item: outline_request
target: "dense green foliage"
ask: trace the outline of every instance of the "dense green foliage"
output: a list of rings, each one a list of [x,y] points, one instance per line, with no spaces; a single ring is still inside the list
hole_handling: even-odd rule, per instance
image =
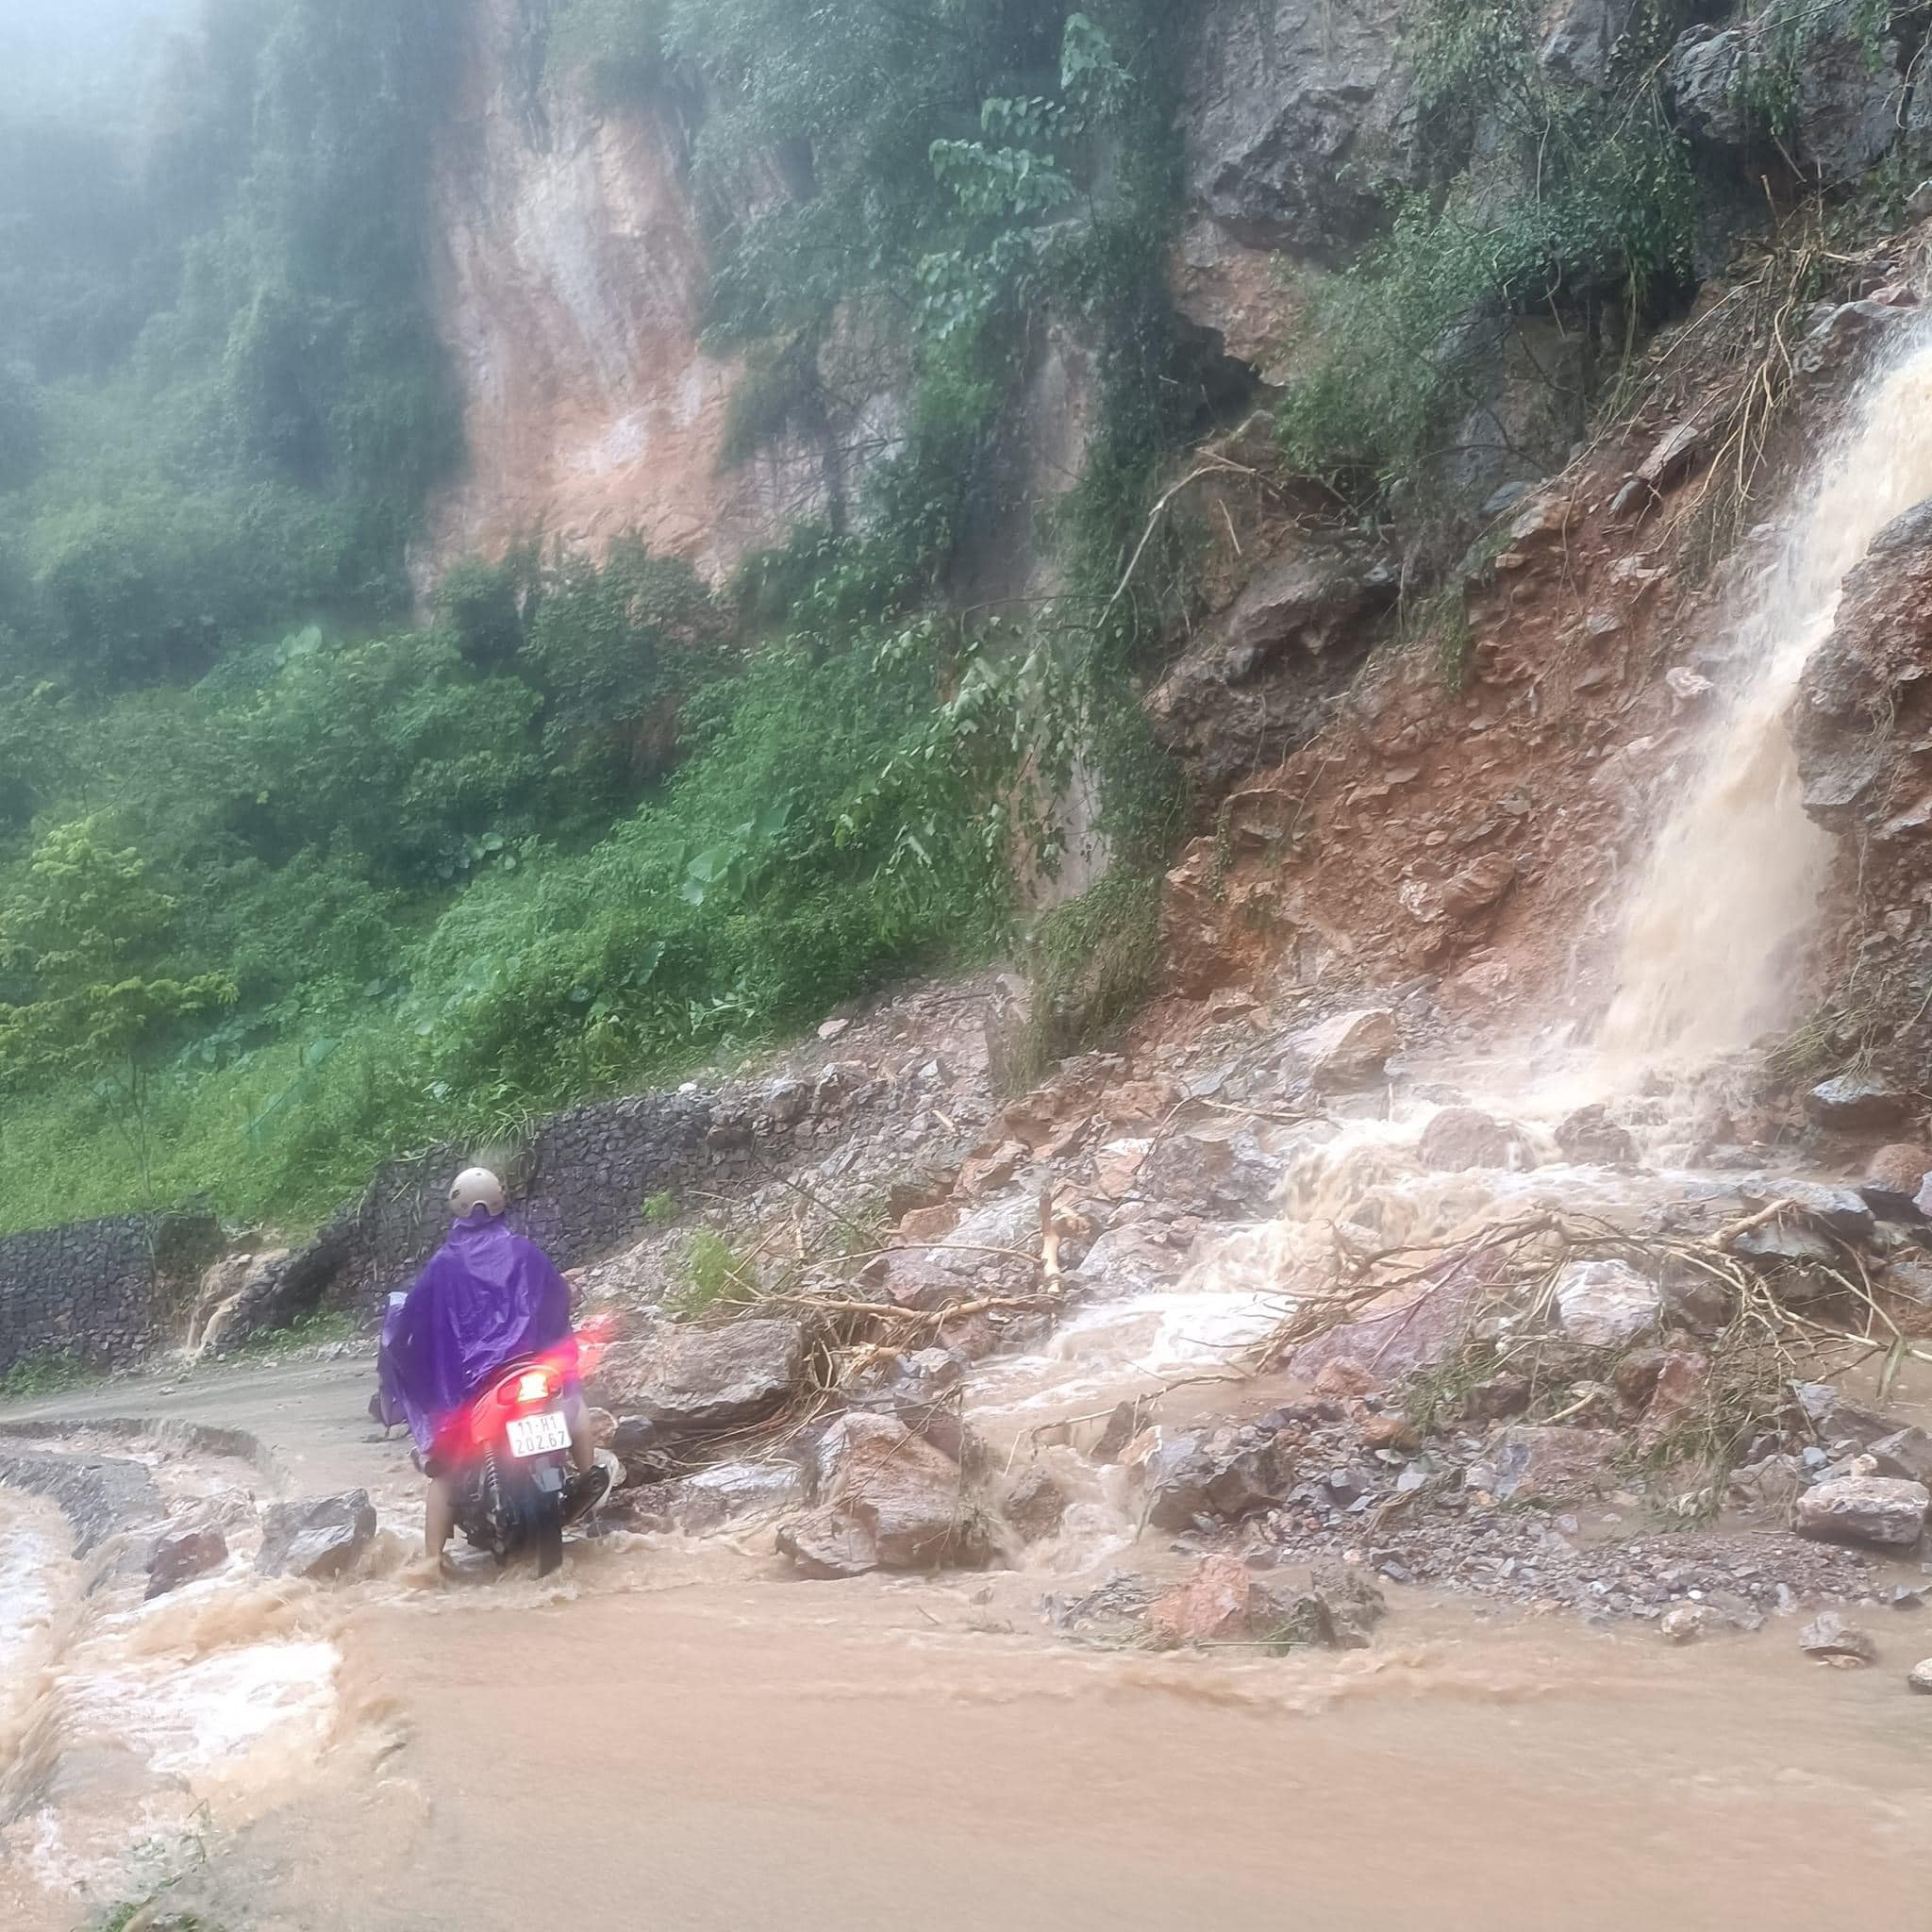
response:
[[[856,493],[720,592],[633,541],[595,563],[527,551],[449,574],[423,627],[408,615],[403,549],[454,441],[423,285],[424,178],[454,52],[456,0],[211,0],[154,72],[138,144],[78,123],[0,121],[16,171],[0,170],[0,1037],[24,1041],[60,1007],[131,984],[159,991],[90,1064],[14,1054],[0,1124],[0,1224],[21,1224],[201,1194],[230,1213],[304,1220],[333,1207],[391,1153],[739,1052],[919,961],[984,952],[1008,931],[1015,845],[1053,854],[1043,804],[1078,756],[1100,774],[1106,820],[1130,858],[1158,858],[1176,806],[1124,675],[1186,591],[1182,555],[1157,542],[1125,595],[1113,595],[1162,466],[1212,404],[1168,316],[1160,267],[1174,199],[1172,12],[1157,0],[1111,0],[1077,13],[1049,0],[559,0],[532,73],[613,101],[701,79],[711,101],[696,165],[720,206],[739,171],[781,164],[791,191],[719,237],[713,329],[767,374],[740,402],[744,449],[816,404],[820,346],[863,314],[910,371],[902,443]],[[1055,327],[1076,329],[1102,379],[1100,427],[1082,483],[1042,522],[1018,455],[1025,390]],[[96,856],[126,903],[131,966],[75,974],[35,910],[36,881],[78,853]],[[1057,544],[1067,593],[1049,608],[958,595],[975,553]],[[139,1068],[139,1133],[107,1068]]]
[[[142,92],[141,114],[100,121],[0,115],[0,426],[27,421],[0,456],[0,666],[113,687],[204,668],[231,642],[310,609],[377,616],[406,602],[403,552],[425,487],[455,454],[455,418],[421,290],[421,186],[449,65],[456,0],[208,0],[201,30],[174,39]]]

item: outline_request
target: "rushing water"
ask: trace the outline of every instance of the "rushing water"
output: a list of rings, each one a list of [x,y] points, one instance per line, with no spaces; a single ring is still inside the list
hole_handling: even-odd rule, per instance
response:
[[[1932,495],[1932,341],[1917,325],[1864,387],[1843,431],[1825,454],[1781,541],[1737,610],[1733,641],[1738,685],[1701,760],[1656,841],[1626,913],[1612,1004],[1599,1040],[1607,1067],[1624,1073],[1660,1063],[1694,1064],[1743,1046],[1786,1016],[1801,942],[1817,906],[1830,842],[1803,812],[1796,766],[1784,722],[1809,656],[1830,634],[1844,578],[1888,522]]]

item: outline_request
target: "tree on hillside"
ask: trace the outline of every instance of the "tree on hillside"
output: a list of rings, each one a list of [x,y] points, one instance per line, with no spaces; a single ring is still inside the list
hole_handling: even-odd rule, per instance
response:
[[[149,886],[140,853],[112,845],[98,817],[63,824],[49,832],[34,852],[25,883],[0,913],[0,1087],[64,1077],[91,1079],[139,1163],[145,1193],[152,1195],[146,1107],[155,1066],[188,1020],[233,1001],[236,989],[222,975],[174,978],[166,967],[174,933],[175,902]]]

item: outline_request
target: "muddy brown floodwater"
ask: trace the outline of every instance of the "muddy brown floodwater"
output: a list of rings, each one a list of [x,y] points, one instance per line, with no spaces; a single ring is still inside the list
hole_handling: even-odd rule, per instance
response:
[[[1291,1658],[1081,1651],[969,1624],[999,1622],[963,1588],[783,1585],[758,1577],[540,1604],[521,1590],[380,1605],[355,1613],[341,1638],[352,1694],[401,1729],[381,1767],[326,1775],[299,1801],[256,1822],[179,1890],[181,1903],[254,1932],[385,1932],[385,1928],[670,1927],[1108,1932],[1209,1924],[1224,1932],[1428,1924],[1496,1932],[1627,1929],[1892,1932],[1931,1924],[1921,1857],[1932,1817],[1924,1726],[1893,1671],[1842,1674],[1806,1665],[1786,1635],[1669,1651],[1651,1634],[1606,1636],[1553,1624],[1485,1627],[1458,1609],[1401,1610],[1374,1652]]]

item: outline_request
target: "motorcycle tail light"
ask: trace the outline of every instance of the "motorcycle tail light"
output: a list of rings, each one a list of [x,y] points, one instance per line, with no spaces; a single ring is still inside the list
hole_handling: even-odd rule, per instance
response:
[[[544,1368],[530,1368],[508,1378],[498,1388],[498,1399],[505,1407],[513,1407],[541,1406],[554,1399],[558,1390],[558,1380],[554,1372]]]

